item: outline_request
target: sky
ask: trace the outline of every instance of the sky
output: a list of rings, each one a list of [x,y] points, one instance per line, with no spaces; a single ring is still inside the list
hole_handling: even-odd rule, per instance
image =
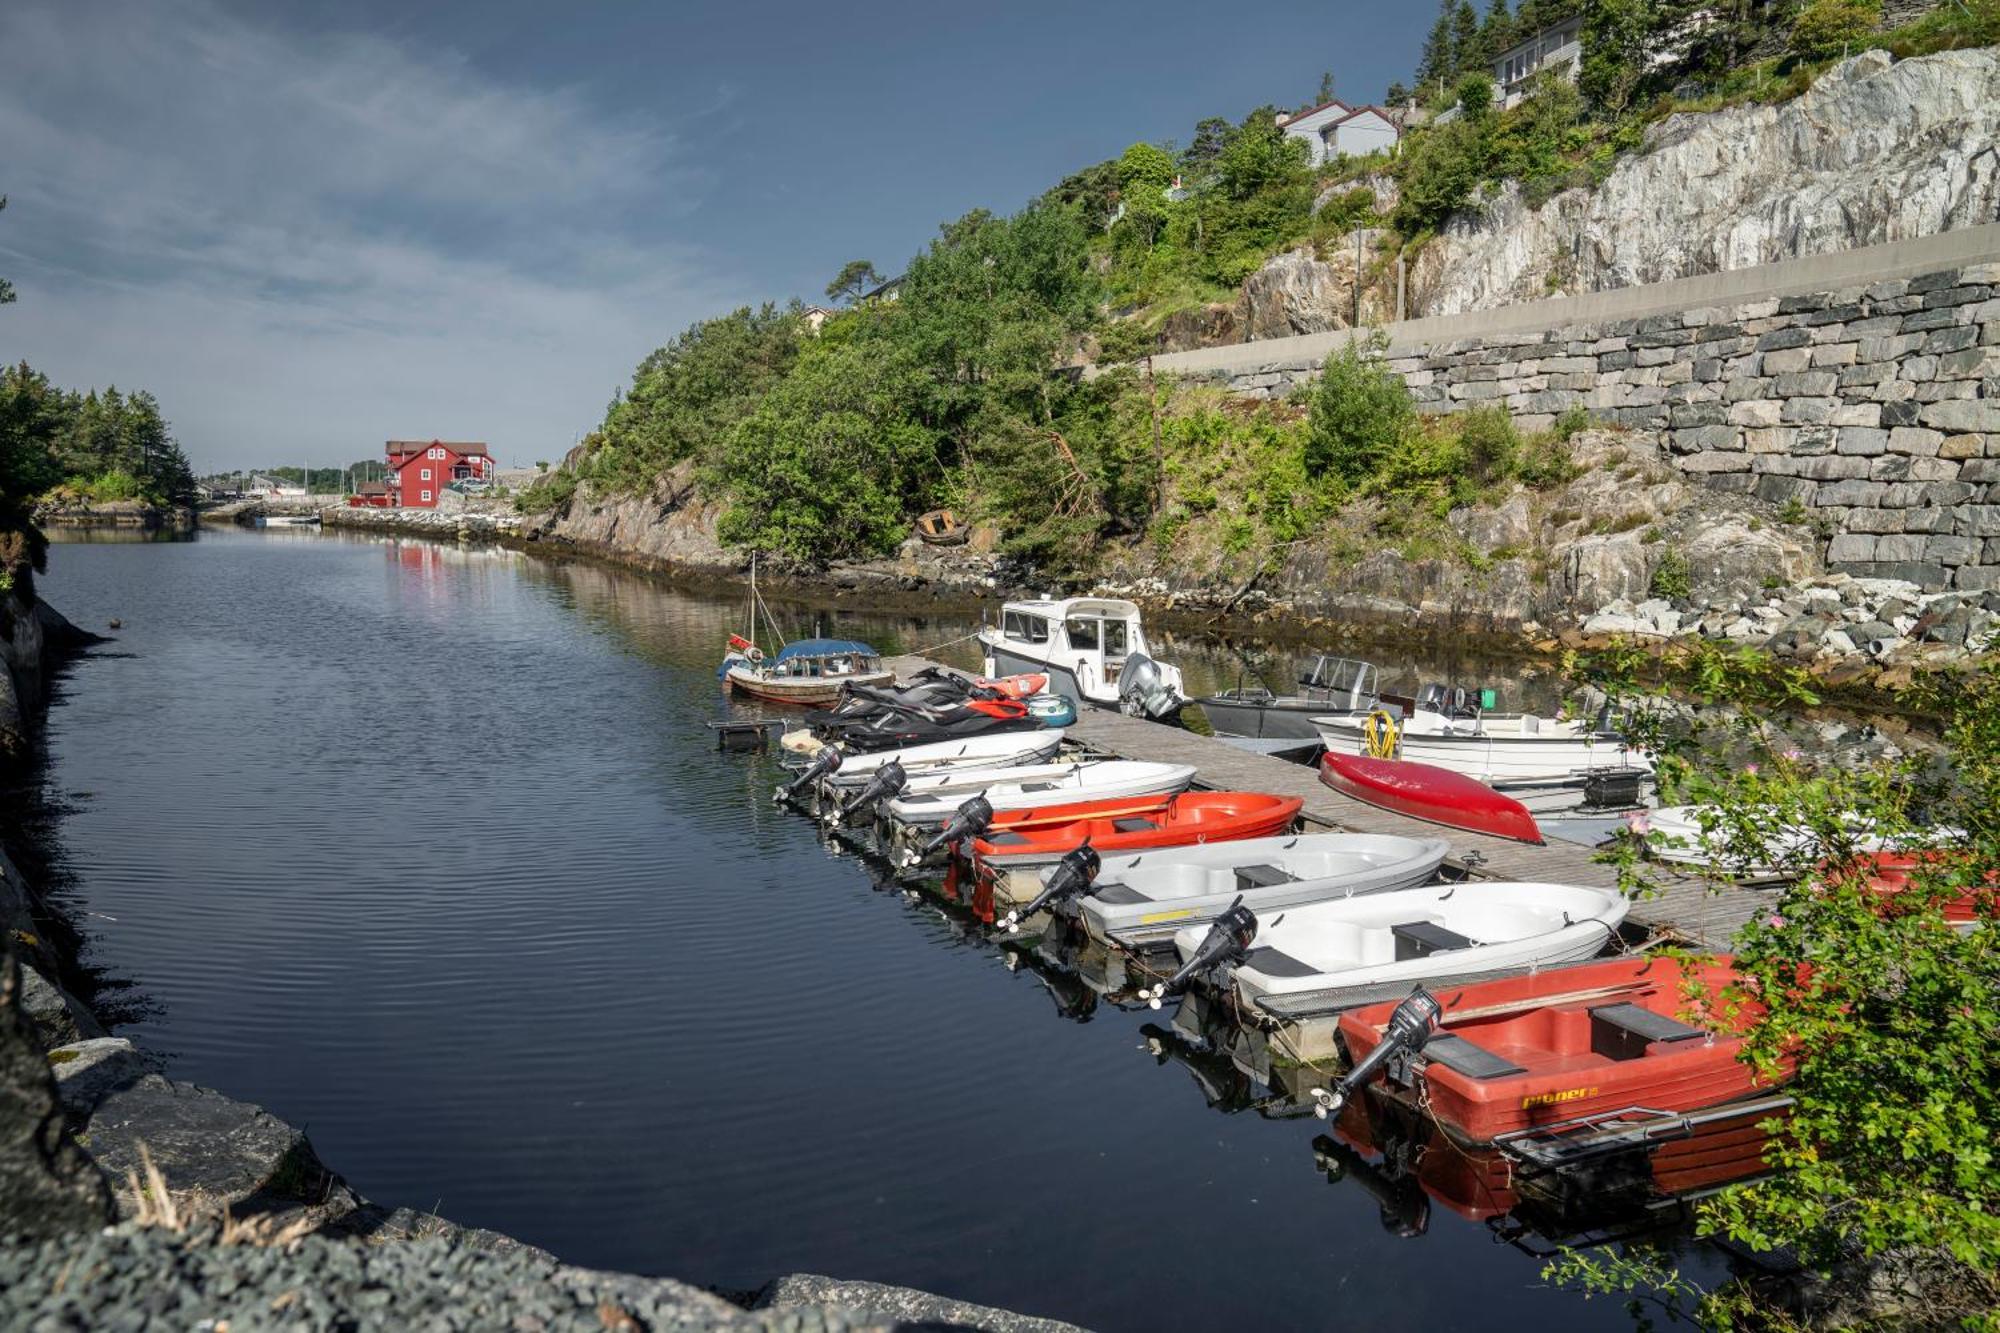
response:
[[[1186,141],[1197,119],[1308,101],[1329,69],[1343,101],[1373,101],[1412,68],[1433,7],[1324,3],[847,3],[528,3],[524,0],[232,3],[228,0],[6,0],[0,14],[0,266],[20,298],[0,311],[0,358],[27,361],[63,386],[151,389],[199,471],[376,458],[387,438],[483,439],[508,466],[555,459],[591,428],[644,354],[699,320],[749,302],[816,299],[845,260],[864,257],[892,275],[948,221],[976,207],[1011,213],[1063,176],[1142,141]]]

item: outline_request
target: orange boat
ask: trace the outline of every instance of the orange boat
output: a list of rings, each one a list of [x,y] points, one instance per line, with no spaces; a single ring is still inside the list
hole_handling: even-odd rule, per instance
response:
[[[1388,1096],[1425,1105],[1456,1138],[1484,1144],[1501,1135],[1634,1107],[1669,1113],[1716,1106],[1757,1094],[1770,1086],[1739,1058],[1742,1030],[1757,1016],[1757,1006],[1747,1003],[1725,1018],[1720,994],[1737,976],[1727,958],[1693,965],[1693,981],[1706,1020],[1691,1019],[1680,964],[1667,958],[1639,958],[1578,965],[1439,991],[1435,1001],[1438,1010],[1416,1055],[1406,1055],[1402,1077],[1384,1084]],[[1399,1003],[1387,1002],[1352,1010],[1340,1018],[1340,1034],[1357,1066],[1380,1046]]]

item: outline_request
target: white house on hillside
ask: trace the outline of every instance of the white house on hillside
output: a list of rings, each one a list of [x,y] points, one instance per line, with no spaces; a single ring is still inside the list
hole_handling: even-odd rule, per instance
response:
[[[1316,167],[1340,156],[1361,156],[1395,147],[1399,137],[1398,127],[1382,109],[1374,106],[1349,107],[1336,99],[1295,115],[1280,115],[1277,120],[1287,137],[1301,139],[1308,144],[1311,164]]]
[[[1578,15],[1559,21],[1502,52],[1493,62],[1492,71],[1501,109],[1511,108],[1525,96],[1527,80],[1545,69],[1558,69],[1565,79],[1574,82],[1580,69],[1582,16]]]

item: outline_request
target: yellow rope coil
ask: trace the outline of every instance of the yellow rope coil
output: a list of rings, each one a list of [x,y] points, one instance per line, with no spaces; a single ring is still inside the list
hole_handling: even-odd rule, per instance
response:
[[[1384,710],[1378,709],[1369,714],[1364,723],[1365,750],[1369,757],[1386,759],[1396,757],[1399,750],[1399,735],[1395,719]]]

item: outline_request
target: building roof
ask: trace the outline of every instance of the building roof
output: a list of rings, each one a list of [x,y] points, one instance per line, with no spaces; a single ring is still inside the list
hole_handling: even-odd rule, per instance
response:
[[[483,442],[456,442],[434,439],[425,441],[393,440],[386,442],[386,451],[389,456],[417,454],[434,447],[442,447],[461,457],[490,456]]]
[[[1332,108],[1347,109],[1347,104],[1337,99],[1333,99],[1295,114],[1290,113],[1282,115],[1278,122],[1282,127],[1289,128],[1306,119]]]
[[[384,483],[378,482],[364,482],[359,487],[357,493],[363,495],[386,494],[388,489]]]

